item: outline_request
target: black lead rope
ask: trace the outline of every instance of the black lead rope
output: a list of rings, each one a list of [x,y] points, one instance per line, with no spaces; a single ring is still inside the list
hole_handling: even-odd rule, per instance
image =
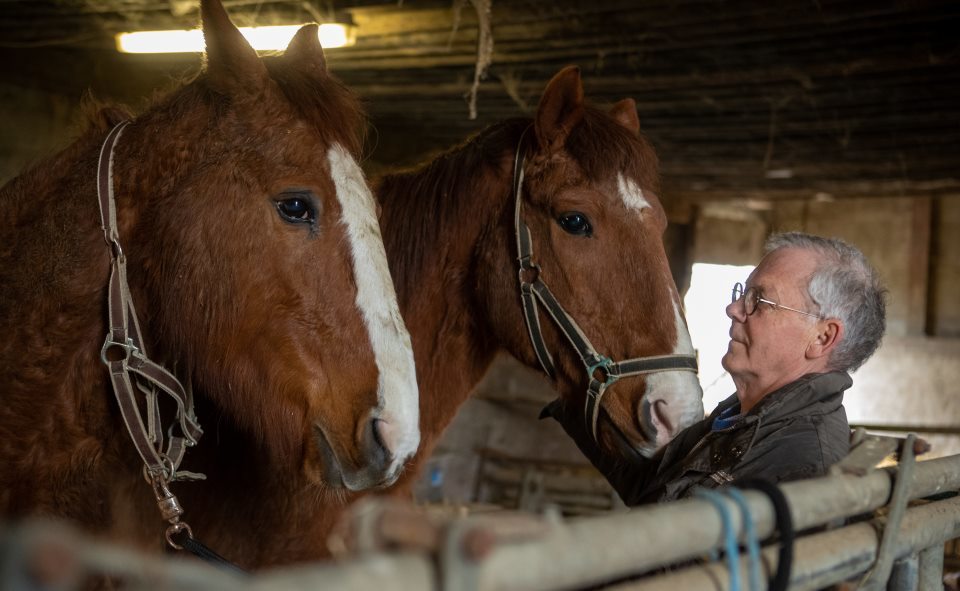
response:
[[[775,514],[776,528],[779,535],[779,552],[776,572],[769,580],[768,591],[787,591],[790,582],[794,552],[795,533],[790,509],[785,496],[780,488],[771,481],[759,479],[736,481],[736,485],[743,489],[753,489],[763,493],[768,497],[774,508]]]
[[[233,573],[246,576],[248,572],[231,562],[191,536],[185,531],[181,531],[171,535],[171,539],[184,551],[189,553],[212,565]]]

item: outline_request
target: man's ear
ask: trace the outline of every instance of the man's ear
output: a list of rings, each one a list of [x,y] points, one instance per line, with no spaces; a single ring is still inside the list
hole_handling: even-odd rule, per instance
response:
[[[817,326],[817,330],[814,337],[808,345],[805,353],[807,358],[811,360],[822,358],[828,358],[830,354],[840,342],[844,334],[844,328],[843,324],[839,319],[833,318],[829,318],[818,321]]]

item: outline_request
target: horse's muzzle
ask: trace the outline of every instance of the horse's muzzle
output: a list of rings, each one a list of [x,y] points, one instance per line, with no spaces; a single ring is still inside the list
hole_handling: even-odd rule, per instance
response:
[[[317,446],[323,466],[322,478],[328,486],[356,491],[385,487],[394,483],[401,472],[403,461],[398,461],[391,451],[391,430],[388,421],[375,417],[370,417],[358,431],[357,451],[353,454],[341,452],[335,449],[325,431],[320,425],[314,425]]]

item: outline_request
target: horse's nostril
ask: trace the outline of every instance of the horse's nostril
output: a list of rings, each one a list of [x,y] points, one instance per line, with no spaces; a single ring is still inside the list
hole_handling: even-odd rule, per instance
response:
[[[656,441],[668,434],[673,434],[674,430],[674,421],[671,419],[668,408],[669,404],[665,399],[659,399],[650,401],[645,398],[642,403],[641,410],[641,426],[643,431],[652,441]]]
[[[375,465],[388,465],[392,457],[392,430],[388,422],[379,418],[372,418],[368,424],[367,436],[368,438],[368,452],[371,463]]]
[[[378,445],[386,450],[389,450],[388,437],[388,423],[380,418],[375,418],[371,421],[373,436],[375,441]]]
[[[657,421],[665,428],[668,433],[673,433],[674,427],[669,417],[668,411],[665,407],[669,405],[665,399],[660,399],[653,402],[652,409]]]

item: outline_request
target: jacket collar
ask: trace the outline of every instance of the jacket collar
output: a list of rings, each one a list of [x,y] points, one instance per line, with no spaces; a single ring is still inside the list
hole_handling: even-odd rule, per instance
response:
[[[842,403],[842,393],[852,385],[852,380],[848,373],[840,370],[835,372],[807,374],[798,379],[763,397],[743,419],[747,420],[756,417],[765,421],[774,420],[794,413],[801,409],[806,409],[805,414],[824,414],[837,409]],[[711,420],[725,409],[739,403],[736,393],[722,402],[710,416]]]

